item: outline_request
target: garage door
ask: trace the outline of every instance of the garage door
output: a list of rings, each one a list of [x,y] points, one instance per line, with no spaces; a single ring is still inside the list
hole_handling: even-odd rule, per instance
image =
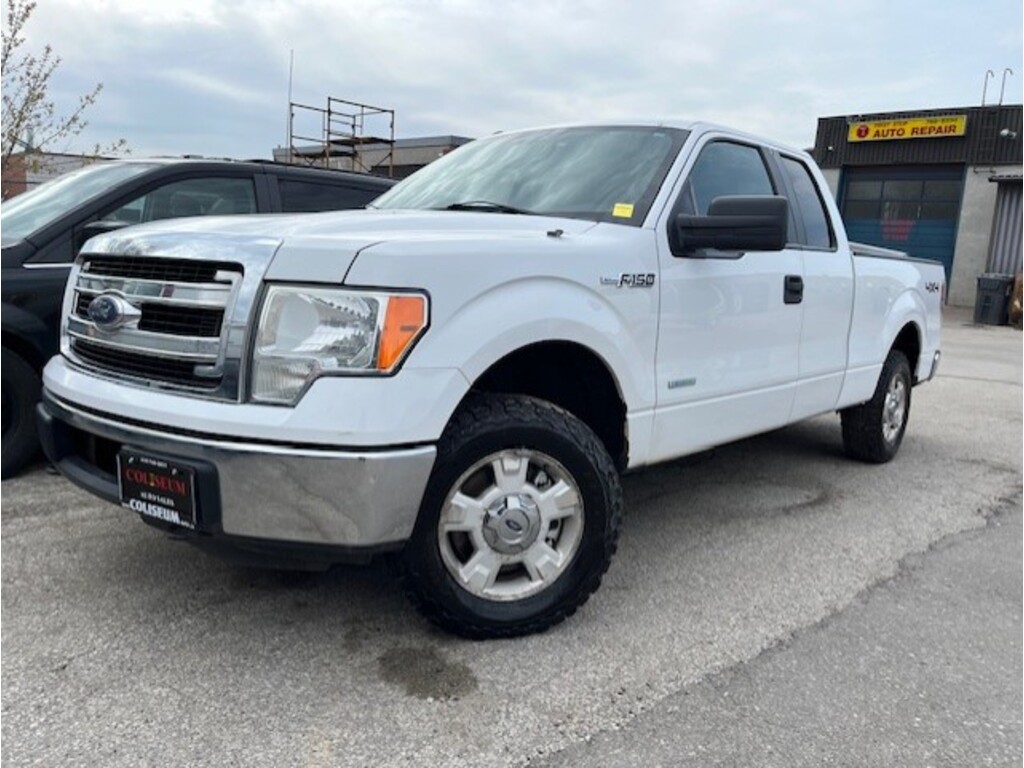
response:
[[[991,273],[1014,274],[1021,272],[1022,266],[1022,188],[1020,179],[999,180],[993,232],[990,244],[990,253],[986,271]]]
[[[907,166],[876,168],[850,168],[844,175],[841,209],[850,240],[904,251],[915,257],[938,260],[944,264],[948,282],[952,265],[963,185],[963,166],[935,166],[923,167]]]

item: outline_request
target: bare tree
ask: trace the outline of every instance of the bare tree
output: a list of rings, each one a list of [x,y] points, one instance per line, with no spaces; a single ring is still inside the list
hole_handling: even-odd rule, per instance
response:
[[[12,154],[19,149],[31,153],[43,151],[58,141],[78,135],[87,125],[84,114],[95,102],[102,89],[102,83],[98,83],[90,92],[80,97],[78,102],[70,112],[60,113],[48,93],[51,78],[62,61],[46,44],[40,54],[23,51],[24,38],[23,31],[37,5],[34,0],[6,0],[6,16],[2,36],[2,52],[0,56],[0,69],[2,73],[2,166],[0,172],[6,175]],[[123,138],[104,151],[112,152],[127,150]],[[101,149],[97,145],[93,153],[98,155]]]

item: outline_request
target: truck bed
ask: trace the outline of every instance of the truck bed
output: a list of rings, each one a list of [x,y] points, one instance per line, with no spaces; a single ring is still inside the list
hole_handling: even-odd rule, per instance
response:
[[[903,251],[865,244],[850,241],[849,245],[853,256],[859,256],[875,258],[892,259],[933,263],[939,264],[940,262],[930,259],[924,259],[911,256]]]

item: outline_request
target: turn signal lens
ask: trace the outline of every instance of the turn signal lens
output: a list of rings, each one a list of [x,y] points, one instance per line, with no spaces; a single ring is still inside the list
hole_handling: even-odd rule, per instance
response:
[[[377,369],[384,372],[390,371],[402,357],[411,344],[426,327],[426,305],[424,296],[412,295],[408,296],[394,295],[388,298],[386,312],[380,339]]]

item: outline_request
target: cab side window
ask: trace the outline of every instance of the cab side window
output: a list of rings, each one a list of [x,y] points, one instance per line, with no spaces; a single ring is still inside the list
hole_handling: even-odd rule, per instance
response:
[[[279,178],[278,182],[283,212],[318,212],[361,208],[380,195],[381,191],[353,186],[338,184],[320,183],[302,180]]]
[[[816,185],[807,167],[797,159],[781,156],[781,164],[793,191],[795,206],[795,213],[803,222],[804,235],[801,244],[818,249],[832,249],[835,244],[828,216]]]
[[[774,195],[775,191],[761,152],[754,147],[725,141],[717,141],[708,144],[703,148],[685,183],[676,212],[705,216],[711,203],[717,197],[739,195]]]
[[[255,189],[251,178],[222,178],[200,177],[170,183],[147,192],[103,216],[102,221],[141,223],[163,219],[190,216],[248,214],[257,212]]]

